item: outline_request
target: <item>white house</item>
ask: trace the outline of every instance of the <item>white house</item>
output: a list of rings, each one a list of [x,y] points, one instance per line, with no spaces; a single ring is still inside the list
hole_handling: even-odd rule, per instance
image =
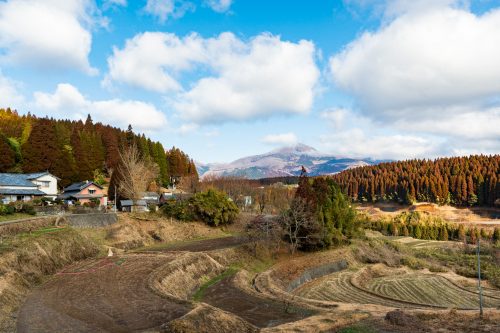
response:
[[[47,172],[34,173],[30,174],[25,174],[26,179],[37,185],[39,190],[45,193],[45,197],[55,200],[58,194],[58,182],[60,179],[47,171]]]
[[[57,195],[57,182],[60,179],[48,172],[39,172],[41,173],[24,174],[0,173],[0,195],[2,198],[3,203],[7,203],[17,201],[30,201],[37,197],[40,198],[45,197],[55,199]]]

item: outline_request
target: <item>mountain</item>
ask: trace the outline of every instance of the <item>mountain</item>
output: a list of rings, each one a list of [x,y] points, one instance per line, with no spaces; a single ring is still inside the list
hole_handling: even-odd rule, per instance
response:
[[[344,170],[360,166],[373,165],[374,161],[367,159],[339,158],[329,154],[322,153],[312,147],[302,144],[296,144],[298,145],[277,149],[264,154],[246,157],[234,161],[226,164],[207,164],[197,163],[198,172],[201,177],[220,176],[236,176],[251,179],[290,176],[299,176],[303,165],[311,176],[337,173]]]

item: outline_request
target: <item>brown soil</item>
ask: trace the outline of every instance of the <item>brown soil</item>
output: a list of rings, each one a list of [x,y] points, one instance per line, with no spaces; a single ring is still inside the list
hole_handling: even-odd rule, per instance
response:
[[[154,247],[147,249],[147,252],[184,251],[195,252],[199,252],[210,251],[222,248],[228,248],[238,246],[247,243],[248,241],[247,237],[235,236],[227,236],[229,237],[224,237],[194,241],[186,242],[182,242],[182,243],[160,248],[156,248]]]
[[[187,314],[191,309],[190,303],[182,300],[187,298],[201,283],[201,279],[205,273],[215,274],[216,270],[212,272],[190,272],[199,279],[191,281],[175,279],[179,272],[188,272],[198,264],[203,256],[209,262],[215,261],[202,252],[197,258],[193,253],[180,254],[174,251],[158,253],[141,253],[124,255],[111,258],[87,260],[73,265],[63,270],[48,282],[33,291],[28,297],[18,313],[17,332],[127,332],[140,330],[159,329],[161,325]],[[219,249],[235,245],[234,240],[229,242],[213,239],[200,241],[201,245],[195,242],[182,248],[197,251],[201,248]],[[169,278],[156,280],[162,273],[170,272]],[[185,294],[179,295],[174,290],[186,290]]]
[[[187,313],[190,309],[189,304],[175,303],[154,293],[149,287],[147,277],[149,273],[172,259],[173,255],[128,255],[115,259],[111,264],[102,265],[101,260],[84,262],[88,266],[95,266],[89,269],[82,269],[81,264],[74,266],[72,270],[68,269],[31,293],[21,309],[18,316],[17,332],[126,332],[156,328],[169,321]]]
[[[220,309],[236,314],[257,327],[270,327],[279,325],[288,322],[300,320],[311,315],[311,311],[292,306],[285,300],[281,302],[266,299],[248,294],[235,286],[233,281],[235,277],[229,277],[210,287],[206,290],[203,301]]]

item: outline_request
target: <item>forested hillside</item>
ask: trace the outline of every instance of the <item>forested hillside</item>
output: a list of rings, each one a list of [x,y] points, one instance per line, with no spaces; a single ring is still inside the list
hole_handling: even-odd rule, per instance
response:
[[[500,198],[500,155],[487,156],[479,155],[465,157],[440,158],[433,161],[420,159],[378,164],[380,165],[361,167],[344,171],[333,176],[334,180],[345,190],[347,194],[355,200],[363,202],[369,201],[373,202],[387,200],[407,203],[409,204],[415,201],[426,201],[441,204],[450,204],[460,206],[490,206],[494,205],[496,200]]]
[[[135,134],[130,126],[127,131],[99,123],[94,124],[90,116],[84,121],[57,120],[45,118],[38,118],[29,114],[20,116],[17,112],[9,109],[0,109],[0,172],[35,172],[47,170],[62,179],[60,185],[65,186],[75,181],[92,180],[97,172],[109,175],[116,167],[120,158],[120,150],[123,146],[135,144],[143,156],[150,159],[158,164],[160,172],[158,182],[165,186],[169,183],[171,175],[180,176],[190,175],[197,176],[196,169],[194,163],[185,153],[174,147],[167,152],[160,142],[154,142],[142,135]]]

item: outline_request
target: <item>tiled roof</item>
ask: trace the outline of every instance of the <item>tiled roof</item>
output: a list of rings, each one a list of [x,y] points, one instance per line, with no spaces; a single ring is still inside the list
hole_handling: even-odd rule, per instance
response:
[[[37,189],[0,189],[0,195],[28,195],[43,196],[46,194],[45,193]]]
[[[0,173],[0,185],[7,186],[31,187],[37,188],[37,186],[26,178],[26,175],[22,174],[4,173]]]
[[[63,189],[65,190],[62,191],[67,192],[80,191],[89,186],[93,184],[93,185],[98,187],[101,189],[103,188],[99,185],[92,182],[85,181],[83,182],[74,183]]]
[[[30,180],[39,178],[46,175],[50,175],[54,177],[59,180],[61,179],[56,176],[51,174],[50,172],[46,171],[45,172],[41,172],[35,173],[25,174],[26,178]]]

